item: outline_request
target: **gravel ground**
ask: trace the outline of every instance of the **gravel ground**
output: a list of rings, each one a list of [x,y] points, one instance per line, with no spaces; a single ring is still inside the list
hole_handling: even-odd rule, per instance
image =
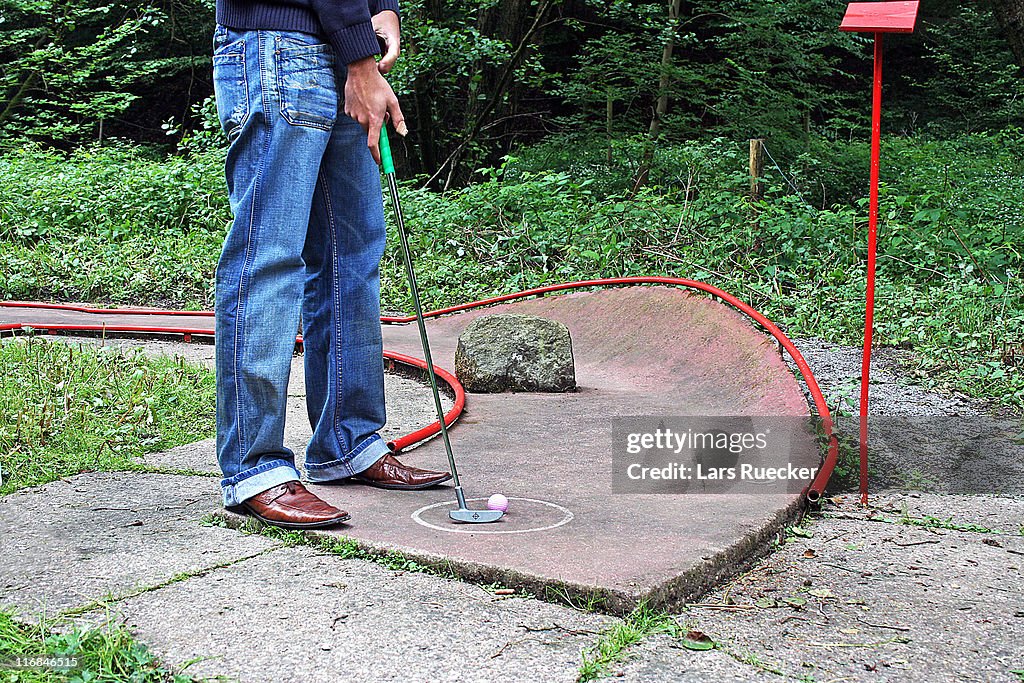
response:
[[[984,402],[954,394],[930,391],[910,383],[903,368],[911,357],[909,352],[892,349],[879,349],[873,356],[869,410],[870,481],[872,488],[885,487],[960,494],[983,493],[1024,494],[1024,421],[1018,416],[1004,414],[997,417]],[[796,339],[796,343],[810,366],[837,421],[838,431],[856,453],[860,421],[850,416],[859,414],[859,388],[861,349],[809,339]],[[838,480],[832,488],[842,488],[844,483]]]
[[[675,618],[709,635],[719,646],[712,652],[692,652],[665,636],[649,639],[614,673],[632,681],[700,681],[709,672],[725,672],[715,680],[769,681],[784,678],[815,681],[1020,681],[1013,672],[1024,668],[1024,602],[1020,591],[1024,562],[1024,501],[1018,498],[889,492],[879,492],[865,510],[853,496],[837,497],[782,542],[775,552],[734,581],[725,584]]]

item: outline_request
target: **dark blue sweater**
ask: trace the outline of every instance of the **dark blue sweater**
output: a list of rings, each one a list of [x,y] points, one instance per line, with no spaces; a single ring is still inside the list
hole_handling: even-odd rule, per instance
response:
[[[380,50],[371,22],[371,16],[386,10],[399,11],[398,0],[216,0],[216,19],[219,24],[235,29],[300,31],[322,36],[332,44],[341,63],[348,64],[368,56],[379,54]]]

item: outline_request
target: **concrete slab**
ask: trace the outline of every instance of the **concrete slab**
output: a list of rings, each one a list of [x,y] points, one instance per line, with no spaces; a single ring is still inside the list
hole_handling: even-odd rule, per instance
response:
[[[108,346],[130,351],[137,350],[151,357],[159,356],[180,357],[191,363],[213,370],[215,366],[215,350],[212,343],[189,342],[149,338],[105,338],[98,336],[62,335],[38,335],[42,339],[76,345]],[[0,319],[10,309],[0,307]],[[22,315],[28,316],[26,309],[14,309],[22,311]]]
[[[53,614],[112,596],[116,597],[169,580],[184,572],[193,572],[250,557],[276,546],[265,537],[241,535],[229,529],[199,524],[203,516],[220,507],[214,482],[205,477],[128,473],[92,473],[11,494],[0,499],[0,604],[18,607],[29,612]]]
[[[202,658],[186,670],[194,677],[218,676],[263,683],[341,683],[359,681],[443,682],[448,681],[575,681],[581,652],[612,619],[598,615],[581,613],[536,600],[496,597],[479,587],[418,573],[391,571],[372,563],[321,555],[305,548],[286,548],[121,602],[115,612],[165,661],[182,662]]]
[[[628,651],[623,662],[610,668],[615,680],[625,683],[704,683],[711,681],[718,683],[758,683],[780,680],[778,676],[758,669],[750,664],[739,661],[723,650],[694,651],[687,649],[675,639],[666,635],[658,635],[646,639]]]
[[[144,455],[140,461],[151,467],[202,473],[218,478],[222,477],[218,463],[216,452],[216,438],[209,438],[194,443],[186,444],[164,451]]]
[[[710,300],[667,288],[632,288],[524,301],[432,320],[429,329],[437,363],[450,368],[459,331],[475,316],[498,311],[524,312],[561,321],[572,331],[580,392],[564,394],[471,395],[452,436],[470,497],[484,498],[494,491],[512,497],[512,513],[498,525],[470,528],[453,526],[444,519],[454,497],[450,488],[413,493],[387,492],[351,485],[315,486],[317,494],[353,513],[352,524],[334,533],[357,539],[368,548],[397,551],[425,562],[441,562],[465,578],[521,586],[542,595],[561,593],[584,600],[595,598],[613,612],[626,612],[640,599],[677,604],[690,600],[761,552],[784,524],[799,512],[799,496],[792,494],[661,495],[612,493],[611,417],[634,415],[806,415],[807,408],[798,386],[771,342],[736,314]],[[419,345],[414,326],[385,326],[385,348],[416,355]],[[446,463],[442,445],[436,439],[404,455],[411,464],[439,469]]]

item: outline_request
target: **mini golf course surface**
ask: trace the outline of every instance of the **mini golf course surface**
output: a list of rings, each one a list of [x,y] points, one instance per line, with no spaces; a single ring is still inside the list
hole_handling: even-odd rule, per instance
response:
[[[733,310],[706,297],[669,287],[631,287],[527,299],[432,319],[426,323],[436,364],[451,370],[459,334],[474,317],[501,312],[529,313],[564,323],[571,332],[579,391],[562,394],[471,394],[450,435],[467,495],[479,507],[490,493],[501,492],[511,499],[510,513],[497,525],[454,525],[446,518],[455,501],[450,487],[412,493],[387,491],[347,484],[310,486],[315,493],[352,513],[351,525],[313,534],[351,537],[373,550],[395,551],[418,561],[443,565],[464,579],[500,583],[544,596],[583,602],[594,599],[603,610],[624,612],[643,599],[674,606],[690,601],[764,551],[801,507],[800,493],[628,494],[612,493],[612,418],[634,416],[808,416],[806,398],[770,338]],[[212,317],[133,315],[0,307],[0,323],[22,323],[43,329],[56,324],[169,327],[198,333],[212,329]],[[415,325],[384,325],[385,350],[422,357]],[[446,468],[443,444],[436,438],[402,453],[403,462],[423,467]],[[790,440],[773,459],[818,464],[817,442],[808,434]]]

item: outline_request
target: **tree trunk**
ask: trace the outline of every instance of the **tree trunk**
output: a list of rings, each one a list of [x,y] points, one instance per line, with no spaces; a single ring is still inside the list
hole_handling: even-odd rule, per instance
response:
[[[1024,0],[990,0],[994,15],[1004,33],[1018,64],[1024,68]]]
[[[659,73],[658,96],[649,128],[649,140],[644,152],[643,159],[635,177],[633,193],[647,183],[656,143],[661,131],[661,121],[667,111],[669,99],[670,73],[676,30],[679,20],[681,0],[669,0],[668,7],[668,23],[673,29],[669,35],[663,48]]]
[[[20,105],[26,95],[34,85],[39,73],[37,70],[31,70],[25,77],[18,88],[8,100],[2,111],[0,111],[0,123],[6,120]],[[51,38],[48,32],[40,36],[34,45],[33,51],[41,49]]]
[[[613,141],[613,125],[614,103],[613,92],[611,88],[608,88],[606,94],[606,127],[607,149],[606,161],[609,166],[611,166],[613,159],[612,145]]]
[[[470,154],[473,145],[504,99],[508,91],[512,87],[514,73],[544,23],[553,4],[553,0],[538,0],[532,21],[521,33],[521,38],[508,61],[501,69],[485,100],[480,105],[475,100],[474,90],[471,89],[464,127],[460,137],[460,141],[444,162],[439,165],[433,176],[426,181],[425,186],[429,186],[442,177],[447,169],[447,176],[440,188],[446,190],[450,188],[460,167]]]
[[[660,133],[661,121],[668,109],[670,78],[670,70],[674,48],[675,31],[672,31],[664,46],[660,66],[660,73],[658,91],[659,96],[656,102],[655,112],[651,122],[649,131],[651,139],[655,140]],[[673,28],[678,24],[681,0],[671,0],[669,7],[669,23]]]
[[[483,60],[477,62],[474,69],[477,76],[470,84],[465,102],[464,135],[476,136],[480,133],[479,126],[485,119],[500,116],[512,117],[516,114],[520,92],[515,80],[508,80],[510,70],[514,70],[525,53],[516,49],[538,28],[531,14],[536,5],[532,0],[502,0],[479,12],[477,20],[477,28],[482,36],[503,41],[512,48],[509,64],[490,64]],[[459,163],[469,160],[474,167],[481,159],[469,159],[473,155],[463,153]],[[455,173],[462,171],[453,166],[444,187],[450,185]],[[500,136],[503,130],[495,129],[494,135]],[[541,2],[541,9],[549,3]]]
[[[437,109],[437,97],[433,83],[433,74],[420,74],[413,82],[411,92],[407,97],[411,99],[414,119],[410,126],[410,133],[406,144],[416,149],[417,153],[406,154],[404,160],[407,167],[414,175],[434,172],[439,159],[443,153],[436,132],[441,123],[438,119],[443,116]],[[446,25],[448,21],[444,0],[426,0],[423,4],[423,20],[441,26]],[[410,33],[408,37],[403,36],[403,55],[407,58],[414,58],[419,51],[418,46],[413,38],[414,33]]]

